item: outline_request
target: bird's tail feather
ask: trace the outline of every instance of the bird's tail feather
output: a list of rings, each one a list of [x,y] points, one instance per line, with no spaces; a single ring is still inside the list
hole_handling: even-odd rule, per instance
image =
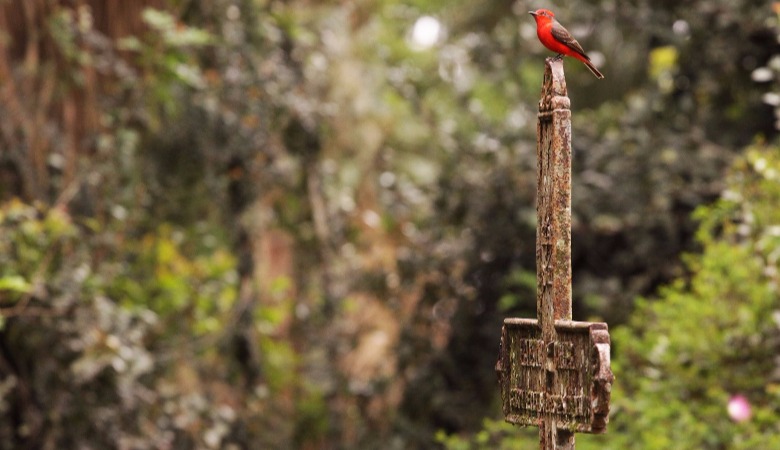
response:
[[[587,68],[599,79],[604,79],[604,75],[589,61],[585,60],[583,61]]]

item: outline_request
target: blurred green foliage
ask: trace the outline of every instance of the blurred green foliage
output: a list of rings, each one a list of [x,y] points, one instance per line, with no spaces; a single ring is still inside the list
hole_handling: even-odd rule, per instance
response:
[[[15,388],[4,394],[0,404],[5,412],[18,403],[33,402],[20,419],[27,421],[24,429],[13,429],[15,421],[4,421],[1,430],[3,449],[10,445],[13,435],[27,436],[42,445],[39,433],[48,429],[47,439],[65,446],[75,445],[84,436],[92,445],[115,446],[117,442],[141,442],[159,445],[177,440],[165,435],[182,427],[181,421],[197,420],[203,426],[216,426],[212,419],[188,417],[198,412],[186,410],[176,413],[179,403],[186,403],[185,393],[177,389],[165,389],[163,381],[185,366],[193,370],[218,356],[219,334],[214,334],[232,322],[232,306],[235,296],[235,259],[223,249],[217,248],[206,254],[184,248],[182,232],[164,224],[156,232],[134,239],[112,230],[85,226],[63,209],[29,205],[13,200],[0,206],[0,302],[3,314],[4,362],[14,375],[5,372],[4,382]],[[147,434],[151,425],[157,433]]]
[[[777,413],[780,406],[780,368],[776,356],[780,347],[780,310],[778,302],[778,258],[780,254],[780,218],[777,206],[780,199],[780,147],[757,145],[748,149],[727,178],[724,194],[716,203],[698,208],[695,215],[702,223],[696,237],[703,247],[701,252],[684,258],[690,275],[660,290],[658,301],[640,301],[632,321],[615,333],[616,351],[616,375],[621,381],[616,392],[613,448],[741,448],[773,448],[780,445]],[[726,407],[730,398],[737,394],[746,396],[752,407],[753,419],[739,423],[729,417]]]
[[[687,275],[660,289],[658,298],[640,300],[630,322],[612,332],[613,368],[616,378],[612,396],[612,418],[607,436],[577,436],[577,448],[624,449],[732,449],[773,448],[779,446],[778,411],[780,404],[780,366],[776,357],[780,348],[780,305],[778,301],[778,259],[780,255],[780,218],[777,206],[780,202],[780,147],[758,144],[749,148],[730,171],[722,197],[712,204],[698,208],[694,215],[700,222],[696,240],[702,245],[701,252],[685,256]],[[472,448],[524,448],[533,446],[537,438],[535,431],[519,432],[508,424],[487,420],[480,432],[467,439],[454,435],[439,434],[438,439],[449,449]],[[729,416],[728,402],[735,395],[745,395],[751,405],[752,417],[745,421],[736,421]]]
[[[0,3],[9,37],[1,39],[0,221],[0,448],[432,448],[523,448],[536,445],[535,430],[518,431],[500,421],[494,366],[502,317],[535,315],[535,120],[545,50],[536,39],[527,1],[285,2],[271,0],[139,1],[130,16],[103,8],[110,3],[29,0],[40,6],[39,34],[13,30],[13,7]],[[577,61],[565,61],[573,112],[574,316],[610,322],[617,381],[609,435],[577,437],[580,448],[755,448],[776,446],[776,291],[778,202],[776,129],[780,73],[777,5],[752,0],[673,2],[599,0],[570,6],[549,5],[600,65],[608,79],[599,83]],[[754,409],[752,421],[733,424],[724,404],[734,394],[746,395]],[[415,26],[424,14],[436,20],[440,33],[426,44],[414,41]]]

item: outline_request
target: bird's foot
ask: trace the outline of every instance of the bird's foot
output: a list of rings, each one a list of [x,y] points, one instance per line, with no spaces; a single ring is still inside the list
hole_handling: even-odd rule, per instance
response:
[[[564,56],[564,54],[558,54],[552,59],[555,61],[559,61],[563,60]]]

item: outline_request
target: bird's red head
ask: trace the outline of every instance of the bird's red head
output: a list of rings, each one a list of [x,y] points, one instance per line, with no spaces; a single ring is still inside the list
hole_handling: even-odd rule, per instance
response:
[[[552,11],[545,9],[539,9],[535,11],[529,11],[529,14],[533,16],[537,22],[540,20],[550,20],[554,18],[554,14]]]

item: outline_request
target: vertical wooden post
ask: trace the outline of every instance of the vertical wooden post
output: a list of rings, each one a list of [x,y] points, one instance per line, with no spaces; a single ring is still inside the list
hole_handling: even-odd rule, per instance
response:
[[[555,320],[572,320],[571,253],[571,120],[570,101],[567,95],[562,59],[546,58],[544,78],[539,107],[537,130],[537,232],[536,249],[537,271],[537,312],[544,342],[547,347],[545,364],[547,392],[553,392],[558,383],[553,350],[557,337],[555,327]],[[540,446],[541,450],[564,449],[574,449],[574,432],[559,430],[553,414],[545,414],[540,427]]]
[[[575,445],[574,432],[604,433],[609,419],[609,406],[613,376],[610,366],[610,340],[607,323],[572,322],[571,251],[571,114],[561,60],[549,57],[545,63],[544,82],[540,99],[537,130],[538,184],[537,207],[537,319],[506,318],[503,325],[498,359],[495,366],[501,391],[503,412],[507,421],[518,425],[539,427],[540,445],[541,450],[573,450]]]

